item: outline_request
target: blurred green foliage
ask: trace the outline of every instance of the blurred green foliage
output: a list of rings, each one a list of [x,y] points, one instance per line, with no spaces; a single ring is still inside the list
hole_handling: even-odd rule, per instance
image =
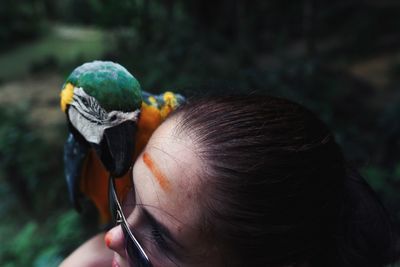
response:
[[[1,1],[0,16],[0,51],[4,49],[9,48],[13,45],[27,39],[33,38],[39,36],[42,32],[44,25],[44,20],[45,16],[44,10],[43,1],[38,1],[24,0],[20,1],[6,0]]]
[[[22,76],[31,73],[36,73],[42,70],[56,70],[66,66],[74,66],[77,60],[82,61],[89,60],[103,54],[110,46],[105,43],[105,33],[99,30],[94,28],[64,27],[60,25],[47,30],[49,32],[42,38],[22,44],[0,57],[0,65],[8,68],[0,68],[0,80],[13,79],[17,79]]]
[[[333,1],[323,3],[313,0],[291,2],[274,0],[265,1],[217,0],[210,4],[206,1],[92,0],[31,0],[17,1],[5,0],[0,10],[0,66],[0,82],[4,83],[51,72],[65,76],[76,66],[92,59],[112,60],[122,64],[136,76],[145,90],[156,92],[168,90],[178,91],[188,96],[247,93],[265,93],[285,97],[301,103],[315,111],[331,128],[342,146],[348,161],[359,169],[384,202],[400,229],[400,122],[400,92],[399,21],[400,5],[395,1]],[[87,215],[80,216],[69,207],[63,174],[62,157],[65,128],[60,128],[55,142],[45,137],[46,128],[38,128],[28,115],[37,107],[33,103],[15,108],[15,103],[0,106],[0,214],[3,218],[0,223],[0,266],[55,266],[75,247],[93,233],[96,222]],[[55,88],[47,93],[58,94],[60,88]]]
[[[56,146],[48,144],[42,137],[39,129],[35,129],[34,125],[30,124],[26,117],[28,107],[23,107],[12,109],[0,108],[0,192],[1,198],[0,215],[2,219],[0,226],[0,262],[2,266],[57,266],[63,258],[66,252],[71,250],[88,237],[89,233],[85,233],[82,220],[76,212],[69,209],[67,196],[59,192],[67,192],[63,180],[63,167],[60,160],[62,153],[62,142]]]
[[[83,241],[83,233],[80,220],[75,211],[65,211],[55,216],[49,216],[46,221],[39,222],[30,220],[26,221],[17,228],[15,226],[8,229],[0,229],[2,236],[5,240],[0,250],[1,260],[6,264],[1,266],[58,266],[62,259],[66,249],[72,250],[74,246],[79,244],[78,240]],[[9,233],[17,233],[16,237]]]

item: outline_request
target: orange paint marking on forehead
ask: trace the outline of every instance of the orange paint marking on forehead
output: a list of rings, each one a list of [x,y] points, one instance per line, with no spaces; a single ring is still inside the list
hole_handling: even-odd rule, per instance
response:
[[[171,185],[168,179],[167,178],[159,169],[155,164],[150,156],[147,152],[144,152],[143,155],[143,161],[155,177],[161,188],[165,191],[170,191],[171,187]]]

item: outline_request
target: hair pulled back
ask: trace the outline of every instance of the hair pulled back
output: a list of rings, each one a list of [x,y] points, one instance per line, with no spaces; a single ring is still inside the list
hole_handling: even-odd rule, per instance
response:
[[[261,266],[299,266],[306,263],[310,266],[382,266],[394,259],[394,236],[387,214],[369,187],[360,176],[347,168],[341,150],[325,124],[306,108],[287,100],[265,96],[235,96],[204,99],[192,101],[178,109],[173,116],[178,118],[177,132],[189,136],[196,145],[195,149],[205,166],[201,175],[206,181],[201,201],[205,211],[205,228],[216,243],[226,248],[232,255],[230,265]]]

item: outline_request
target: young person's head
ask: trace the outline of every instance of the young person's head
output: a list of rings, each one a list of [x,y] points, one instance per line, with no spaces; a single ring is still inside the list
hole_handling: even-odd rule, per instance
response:
[[[312,113],[299,105],[286,100],[270,97],[228,97],[194,101],[180,108],[157,129],[133,168],[134,189],[125,197],[124,212],[133,234],[154,266],[269,266],[274,267],[297,266],[382,266],[391,260],[394,246],[394,235],[385,212],[368,187],[361,178],[347,170],[341,151],[327,127]],[[122,228],[118,225],[106,235],[109,247],[117,252],[115,260],[122,266],[127,262]]]

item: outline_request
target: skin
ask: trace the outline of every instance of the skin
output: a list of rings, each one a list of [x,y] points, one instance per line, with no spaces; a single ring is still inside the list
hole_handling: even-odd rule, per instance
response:
[[[88,240],[77,249],[71,254],[61,263],[60,267],[71,267],[75,266],[96,267],[110,267],[112,262],[113,257],[113,253],[106,246],[104,242],[104,233],[101,233]]]
[[[184,139],[175,135],[174,128],[177,121],[173,118],[168,120],[159,127],[151,137],[145,149],[136,162],[133,169],[133,181],[135,188],[134,195],[136,199],[136,206],[130,205],[129,196],[124,208],[127,219],[133,232],[154,266],[220,266],[221,259],[220,254],[216,246],[208,242],[201,230],[200,223],[203,217],[199,204],[200,194],[203,183],[199,175],[201,168],[201,161],[193,151],[193,145],[188,138]],[[113,266],[128,267],[124,244],[124,238],[121,226],[116,226],[106,234],[105,242],[114,252]],[[166,250],[153,241],[153,229],[144,209],[156,220],[166,227],[177,244],[164,237],[167,245],[170,249]],[[160,174],[164,180],[160,181]],[[152,164],[148,164],[150,159]]]
[[[142,154],[142,157],[143,161],[148,168],[152,173],[156,179],[160,186],[163,190],[169,192],[170,190],[170,183],[168,178],[161,172],[156,164],[154,164],[154,162],[150,155],[146,152]]]
[[[207,191],[204,187],[207,181],[200,179],[203,167],[202,162],[196,155],[194,151],[195,144],[187,137],[176,136],[174,132],[177,121],[173,116],[167,120],[154,132],[142,154],[138,158],[134,166],[132,174],[135,191],[131,191],[123,206],[124,212],[131,229],[154,266],[234,266],[237,261],[234,256],[214,243],[211,238],[206,238],[200,226],[203,218],[202,208],[198,201],[204,198]],[[79,266],[102,266],[124,267],[128,266],[124,243],[124,236],[121,226],[116,226],[105,234],[101,234],[88,241],[67,258],[60,267]],[[151,224],[144,213],[143,208],[166,227],[179,245],[171,245],[173,253],[164,252],[162,248],[152,241],[152,229]],[[299,264],[295,267],[308,267],[308,264]],[[133,199],[136,198],[136,205],[131,205]],[[163,186],[163,182],[169,184],[167,189]],[[160,174],[166,181],[160,182]],[[283,267],[294,267],[294,265],[288,265]]]

